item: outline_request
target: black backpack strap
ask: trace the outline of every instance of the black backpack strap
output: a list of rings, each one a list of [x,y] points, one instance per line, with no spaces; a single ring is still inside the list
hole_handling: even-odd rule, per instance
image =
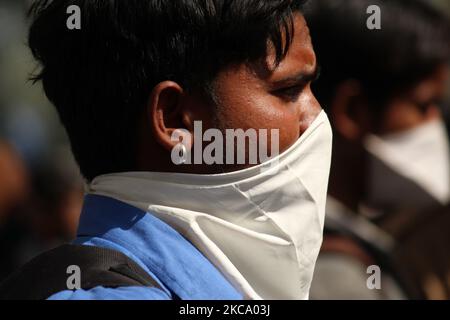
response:
[[[80,275],[81,289],[88,290],[100,286],[111,288],[130,286],[143,286],[160,288],[156,281],[136,263],[120,252],[114,250],[91,246],[75,245],[64,245],[39,255],[17,271],[0,284],[0,300],[43,300],[58,292],[68,290],[67,281],[71,275],[68,271],[69,266],[76,266],[80,268]]]

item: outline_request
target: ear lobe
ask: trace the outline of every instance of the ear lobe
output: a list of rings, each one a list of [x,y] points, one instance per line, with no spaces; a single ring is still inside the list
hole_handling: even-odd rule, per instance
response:
[[[158,143],[168,150],[171,151],[178,142],[172,141],[171,137],[175,130],[185,128],[184,124],[183,105],[182,100],[184,93],[183,88],[175,82],[169,81],[164,81],[155,86],[151,93],[148,106],[148,111],[153,134]]]
[[[336,131],[345,138],[351,141],[357,141],[363,138],[369,130],[369,116],[368,107],[362,87],[358,81],[354,80],[348,80],[338,85],[331,107],[331,113],[333,125]]]

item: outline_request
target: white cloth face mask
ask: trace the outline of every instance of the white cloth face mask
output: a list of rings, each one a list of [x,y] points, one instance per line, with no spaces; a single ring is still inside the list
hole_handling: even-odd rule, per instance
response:
[[[106,175],[96,178],[90,186],[90,193],[107,196],[123,201],[153,214],[173,227],[198,248],[247,299],[308,299],[315,263],[321,246],[324,223],[326,197],[331,159],[332,139],[331,126],[323,110],[308,129],[292,147],[267,163],[244,170],[224,174],[208,175],[162,173],[127,173]],[[271,161],[277,164],[263,170]],[[276,174],[270,174],[269,170],[275,170]]]
[[[438,119],[413,129],[400,133],[381,136],[369,135],[365,142],[365,149],[384,165],[380,165],[373,161],[369,166],[369,184],[368,197],[373,204],[379,204],[385,207],[400,208],[404,207],[415,208],[426,207],[427,197],[421,197],[418,193],[417,189],[412,186],[413,182],[428,194],[428,198],[445,206],[450,200],[450,155],[448,134],[444,122]],[[397,179],[390,170],[407,179]],[[408,187],[406,181],[413,181]]]

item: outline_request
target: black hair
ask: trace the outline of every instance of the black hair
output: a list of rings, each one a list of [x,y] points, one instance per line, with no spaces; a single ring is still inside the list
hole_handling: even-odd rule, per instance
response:
[[[355,79],[361,83],[373,111],[381,113],[386,103],[393,95],[409,88],[425,77],[430,76],[440,64],[449,62],[450,54],[450,27],[448,17],[424,1],[414,0],[316,0],[311,2],[305,15],[310,31],[315,51],[321,66],[321,79],[314,85],[314,92],[324,108],[330,105],[339,83],[349,79]],[[366,23],[369,16],[366,9],[371,5],[377,5],[381,10],[381,29],[369,30]]]
[[[160,81],[171,80],[183,86],[187,90],[207,88],[220,70],[233,63],[245,63],[266,57],[269,44],[275,48],[278,63],[284,58],[292,41],[294,14],[301,11],[304,0],[36,0],[29,11],[32,21],[29,34],[29,45],[34,56],[42,66],[35,80],[42,80],[46,95],[56,107],[61,120],[67,131],[74,155],[85,178],[89,181],[100,174],[136,170],[137,130],[139,119],[145,109],[151,91]],[[77,5],[81,10],[81,29],[69,30],[66,25],[69,15],[65,12],[70,5]]]

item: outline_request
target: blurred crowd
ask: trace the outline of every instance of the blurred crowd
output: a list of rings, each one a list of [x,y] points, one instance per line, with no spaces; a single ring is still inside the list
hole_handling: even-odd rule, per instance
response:
[[[314,89],[317,98],[330,117],[334,133],[333,157],[327,206],[324,243],[317,263],[311,294],[314,299],[450,299],[450,149],[448,129],[450,38],[449,11],[428,1],[412,0],[316,0],[312,2],[307,18],[315,51],[323,72]],[[381,282],[377,290],[367,290],[367,277],[378,268],[382,271]],[[369,17],[374,18],[375,29],[368,23]]]
[[[418,2],[398,0],[387,6],[388,1],[370,0],[312,0],[307,17],[322,74],[314,89],[319,101],[327,112],[333,125],[335,137],[324,243],[317,265],[311,295],[315,299],[450,299],[450,158],[448,122],[450,118],[449,91],[450,2],[442,0]],[[28,79],[36,67],[26,46],[27,23],[25,15],[28,1],[0,0],[0,280],[37,254],[71,239],[75,236],[84,190],[83,180],[73,159],[63,130],[51,105],[45,98],[39,84],[34,85]],[[383,271],[381,290],[368,291],[366,287],[367,267],[377,265]],[[380,4],[382,17],[381,30],[367,30],[367,7],[371,4]]]

